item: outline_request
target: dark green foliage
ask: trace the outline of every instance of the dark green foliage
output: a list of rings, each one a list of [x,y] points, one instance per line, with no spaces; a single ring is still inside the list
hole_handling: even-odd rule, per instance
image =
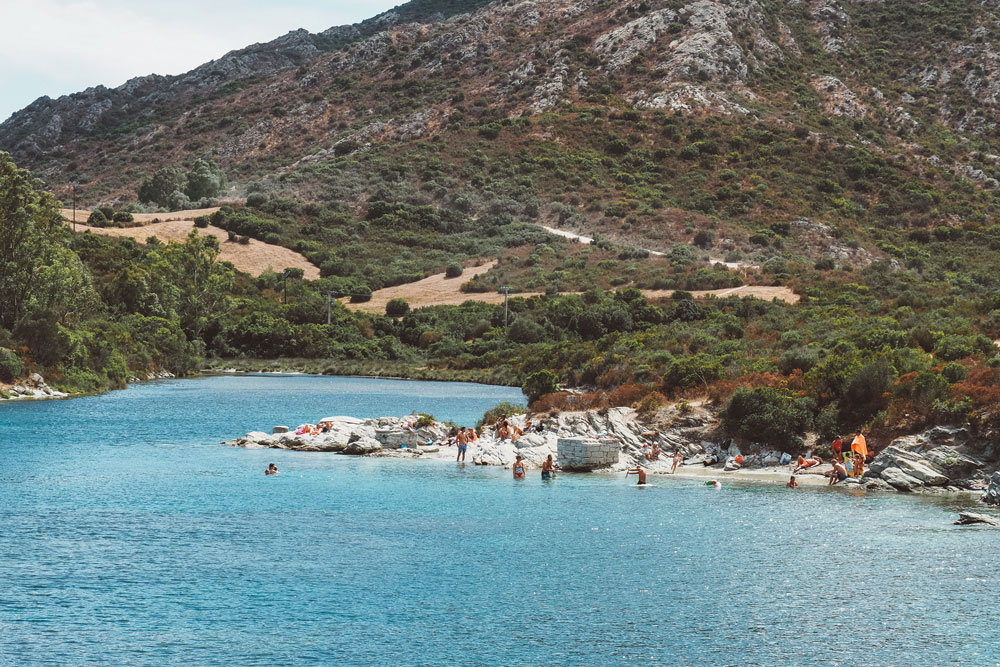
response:
[[[4,348],[0,348],[0,381],[8,383],[21,376],[23,372],[23,365],[20,357],[12,351]]]
[[[445,274],[447,278],[455,278],[461,276],[463,272],[462,264],[456,262],[452,262],[447,265]]]
[[[965,379],[967,375],[967,371],[965,367],[957,363],[952,362],[945,365],[941,370],[941,374],[948,382],[953,384]]]
[[[720,416],[726,429],[734,435],[756,442],[783,450],[793,450],[802,444],[801,436],[812,426],[812,402],[808,399],[787,394],[771,387],[760,387],[749,389],[740,387],[736,390]]]
[[[525,407],[520,405],[515,405],[505,401],[486,411],[481,419],[477,422],[477,428],[495,423],[500,416],[505,416],[509,417],[515,415],[524,414],[526,411]]]
[[[134,222],[134,217],[131,212],[123,211],[118,211],[113,214],[112,221],[119,223],[129,223]]]
[[[410,307],[406,300],[401,298],[396,298],[389,301],[386,305],[386,315],[390,317],[401,317],[409,313]]]
[[[555,392],[559,390],[559,384],[557,376],[549,370],[540,370],[527,376],[521,388],[528,400],[529,404],[535,401],[543,395]]]
[[[93,226],[102,227],[107,224],[108,220],[102,211],[98,209],[93,210],[87,218],[87,223]]]

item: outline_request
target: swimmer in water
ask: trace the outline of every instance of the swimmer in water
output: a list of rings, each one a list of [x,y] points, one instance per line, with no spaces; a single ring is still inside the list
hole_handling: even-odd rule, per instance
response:
[[[637,464],[635,468],[629,469],[626,471],[626,475],[631,474],[637,474],[638,478],[637,485],[646,485],[646,473],[642,467]]]
[[[513,466],[513,477],[516,479],[525,479],[525,467],[521,454],[516,454],[516,460]]]
[[[550,453],[547,458],[543,463],[542,467],[541,476],[543,480],[551,480],[554,476],[555,472],[553,458]]]
[[[274,463],[270,463],[268,467],[265,471],[265,475],[276,475],[280,473]]]
[[[787,488],[796,488],[799,486],[796,480],[794,475],[793,474],[790,478],[790,479],[786,485]]]

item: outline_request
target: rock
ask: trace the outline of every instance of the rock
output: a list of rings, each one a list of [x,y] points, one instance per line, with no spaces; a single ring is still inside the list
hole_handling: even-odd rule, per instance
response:
[[[989,480],[989,484],[982,498],[984,503],[992,505],[1000,505],[1000,472],[994,472]]]
[[[899,458],[897,462],[898,467],[906,474],[929,486],[940,486],[948,483],[948,477],[934,469],[931,464],[924,461],[916,461]]]
[[[344,454],[353,455],[368,455],[379,451],[383,448],[378,440],[370,437],[362,437],[350,443],[343,450]]]
[[[901,491],[911,491],[921,486],[921,482],[917,479],[908,475],[897,467],[887,467],[881,473],[882,479],[895,488]]]
[[[1000,527],[1000,519],[990,516],[982,514],[969,512],[959,512],[959,518],[953,523],[956,525],[984,525]]]
[[[275,434],[283,434],[289,432],[289,427],[283,425],[273,426],[272,433]]]

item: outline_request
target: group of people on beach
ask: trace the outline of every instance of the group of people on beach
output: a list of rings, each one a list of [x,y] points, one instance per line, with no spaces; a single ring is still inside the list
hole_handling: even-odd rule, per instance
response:
[[[831,444],[833,455],[831,471],[826,475],[829,480],[829,487],[838,484],[849,478],[859,478],[864,474],[865,464],[872,460],[873,454],[869,452],[866,438],[859,429],[847,450],[844,446],[844,439],[838,435]],[[785,485],[789,488],[797,488],[798,484],[795,478],[796,474],[822,464],[824,460],[818,456],[804,457],[800,455],[797,459],[797,463],[793,470],[789,482]]]

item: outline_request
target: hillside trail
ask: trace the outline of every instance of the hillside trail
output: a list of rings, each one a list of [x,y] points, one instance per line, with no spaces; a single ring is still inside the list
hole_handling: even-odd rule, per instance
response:
[[[344,299],[340,300],[348,309],[370,313],[384,313],[386,304],[393,299],[400,298],[405,300],[413,309],[438,305],[459,305],[467,301],[497,304],[503,303],[504,295],[499,293],[466,293],[461,291],[461,285],[473,277],[486,273],[497,263],[493,260],[477,266],[466,268],[461,276],[447,279],[444,274],[436,274],[417,282],[405,284],[374,291],[371,300],[363,303],[351,303]],[[742,296],[751,296],[764,300],[776,299],[792,304],[798,303],[800,297],[787,287],[763,286],[745,286],[713,290],[690,291],[695,298]],[[663,299],[672,297],[675,290],[640,290],[648,299]],[[512,293],[511,296],[524,298],[543,295],[542,291],[526,293]],[[580,294],[580,292],[564,292],[563,294]]]
[[[320,270],[300,254],[286,248],[252,239],[246,244],[228,241],[228,231],[211,225],[205,228],[197,228],[192,225],[196,217],[213,214],[219,208],[210,208],[154,214],[134,214],[135,220],[150,223],[138,227],[124,228],[112,227],[102,228],[76,223],[77,233],[87,232],[112,237],[126,237],[141,241],[153,236],[165,242],[176,241],[181,243],[194,228],[200,235],[213,235],[220,241],[219,260],[231,262],[237,269],[256,277],[268,269],[279,272],[287,268],[302,268],[306,280],[316,280],[320,278]],[[77,220],[86,220],[90,212],[77,210]],[[72,221],[72,209],[62,209],[62,214],[67,220]],[[151,222],[158,217],[162,222]]]

